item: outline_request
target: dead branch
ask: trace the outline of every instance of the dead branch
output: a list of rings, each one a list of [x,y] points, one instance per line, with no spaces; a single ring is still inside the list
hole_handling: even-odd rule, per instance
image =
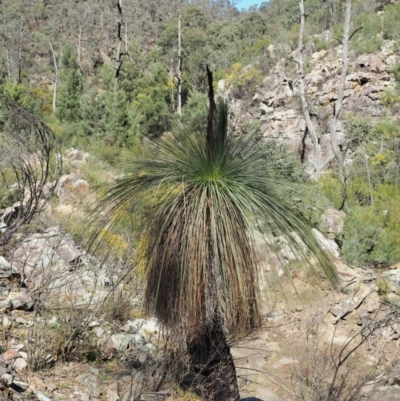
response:
[[[0,127],[0,168],[1,172],[0,185],[0,206],[4,207],[0,212],[1,229],[0,234],[0,245],[5,245],[20,226],[29,222],[47,206],[47,201],[55,190],[61,170],[62,157],[57,152],[57,142],[54,134],[49,127],[32,114],[8,98],[0,96],[0,108],[5,120]]]

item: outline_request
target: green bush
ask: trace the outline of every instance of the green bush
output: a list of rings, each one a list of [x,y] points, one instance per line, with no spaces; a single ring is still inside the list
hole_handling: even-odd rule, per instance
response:
[[[340,239],[342,247],[342,255],[345,261],[352,265],[359,266],[368,265],[379,266],[383,266],[398,262],[400,259],[400,237],[398,229],[398,225],[400,220],[400,189],[392,184],[382,184],[376,187],[372,192],[373,204],[365,205],[360,204],[360,193],[366,200],[370,196],[365,183],[361,182],[362,186],[358,187],[359,181],[352,184],[350,189],[349,198],[350,205],[347,209],[347,214],[343,233]]]
[[[399,24],[400,16],[400,3],[393,5],[389,5],[385,10],[381,20],[382,25],[382,29],[383,39],[396,40],[400,39],[400,28]],[[378,21],[380,19],[375,16]]]
[[[398,139],[400,135],[400,128],[396,121],[382,119],[379,123],[372,120],[349,117],[346,123],[347,135],[343,151],[351,154],[352,164],[347,169],[347,197],[345,210],[347,214],[343,233],[339,239],[342,249],[342,256],[348,264],[359,266],[369,265],[376,266],[384,266],[400,261],[400,237],[398,227],[400,220],[400,148]],[[333,174],[327,174],[321,179],[322,189],[325,195],[336,208],[339,204],[340,183]]]
[[[379,51],[382,44],[383,40],[380,34],[381,32],[381,22],[380,18],[373,13],[370,14],[362,13],[355,20],[353,27],[355,29],[363,25],[363,27],[350,42],[350,49],[354,50],[356,54],[372,53]]]
[[[257,86],[262,82],[263,77],[260,70],[253,66],[249,66],[243,67],[241,63],[235,63],[227,77],[227,81],[231,86],[235,95],[238,96],[243,97],[247,95],[253,95],[256,90]]]

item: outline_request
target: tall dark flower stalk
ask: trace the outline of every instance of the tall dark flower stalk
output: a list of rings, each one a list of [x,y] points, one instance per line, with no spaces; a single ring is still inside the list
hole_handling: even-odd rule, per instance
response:
[[[311,232],[312,225],[299,211],[298,201],[299,192],[306,192],[301,187],[277,178],[266,162],[263,151],[253,134],[235,136],[228,132],[228,107],[222,100],[216,104],[210,90],[210,108],[207,132],[188,132],[180,125],[170,134],[155,142],[144,144],[130,165],[125,176],[109,188],[102,209],[107,211],[107,223],[112,226],[130,214],[141,214],[140,242],[144,248],[146,281],[145,304],[147,312],[155,317],[172,334],[185,339],[191,362],[192,383],[206,398],[216,401],[235,401],[240,399],[235,370],[228,341],[257,329],[261,322],[259,303],[259,270],[256,262],[258,249],[257,234],[261,229],[266,235],[284,235],[297,257],[299,267],[307,267],[317,275],[321,268],[328,280],[335,281],[336,275],[330,261]]]

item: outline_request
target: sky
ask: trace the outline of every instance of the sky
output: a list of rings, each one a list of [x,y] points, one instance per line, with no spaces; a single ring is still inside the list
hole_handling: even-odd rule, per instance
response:
[[[239,10],[242,8],[248,9],[251,6],[256,4],[259,5],[263,2],[265,2],[268,0],[238,0],[236,4],[236,6]]]

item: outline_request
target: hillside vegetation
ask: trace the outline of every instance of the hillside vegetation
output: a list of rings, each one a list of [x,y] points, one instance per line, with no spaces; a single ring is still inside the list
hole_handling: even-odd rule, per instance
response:
[[[243,101],[242,115],[252,107],[251,100],[260,88],[266,86],[280,65],[293,77],[297,65],[290,60],[298,45],[300,18],[297,0],[272,0],[246,10],[239,10],[228,1],[151,0],[146,2],[125,0],[120,15],[116,4],[106,1],[60,2],[52,1],[4,0],[1,5],[0,91],[8,98],[15,101],[44,120],[49,125],[64,148],[72,146],[88,151],[106,163],[116,166],[144,138],[158,138],[181,122],[191,131],[204,126],[204,113],[207,107],[206,64],[213,70],[215,85],[222,78],[229,88],[228,99]],[[400,151],[398,113],[400,102],[400,61],[386,71],[396,83],[378,95],[385,111],[374,117],[365,109],[348,108],[342,117],[345,128],[345,141],[341,144],[344,154],[352,154],[351,166],[347,165],[345,189],[333,164],[320,179],[322,191],[333,207],[342,207],[344,191],[347,217],[344,231],[336,240],[346,261],[353,265],[383,267],[400,261],[400,237],[397,232],[400,213],[398,206],[400,198],[399,167]],[[379,51],[384,42],[392,39],[396,58],[400,52],[400,3],[396,1],[356,0],[352,6],[351,31],[363,26],[350,42],[349,59]],[[338,44],[337,39],[343,32],[345,2],[341,0],[312,0],[305,3],[305,73],[312,71],[312,53],[325,50],[334,51]],[[285,142],[272,142],[266,156],[270,163],[284,168],[293,179],[304,180],[307,164],[297,149],[286,151]],[[241,120],[239,130],[246,130],[246,125],[263,125],[258,117]],[[103,180],[88,168],[86,177],[91,184],[98,184]],[[181,48],[179,48],[179,20],[181,29]],[[118,21],[122,29],[118,38]],[[182,110],[179,114],[179,92]]]

